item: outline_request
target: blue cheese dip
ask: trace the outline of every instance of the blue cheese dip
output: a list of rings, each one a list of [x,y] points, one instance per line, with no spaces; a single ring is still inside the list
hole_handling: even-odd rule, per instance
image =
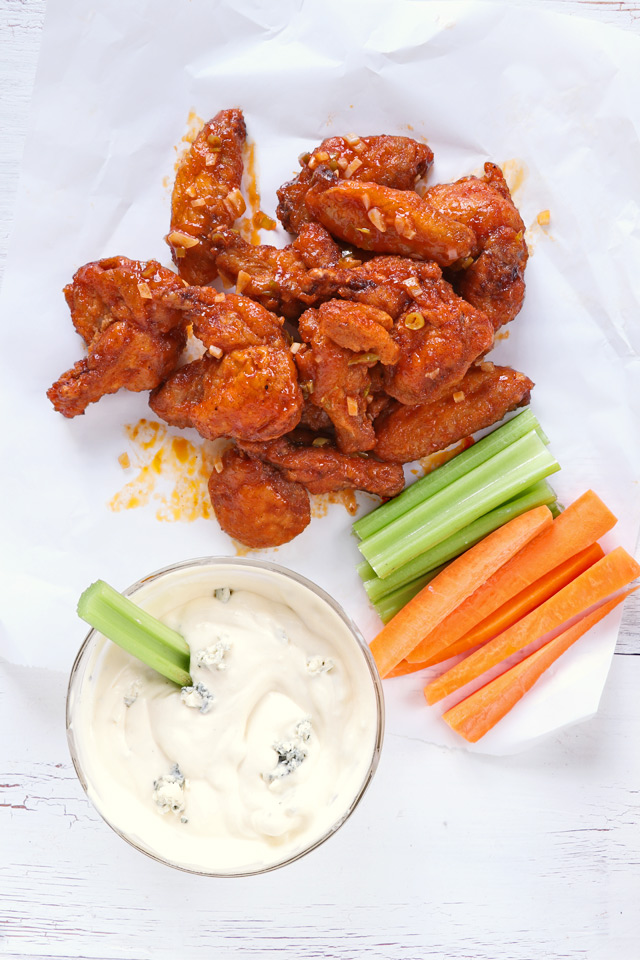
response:
[[[177,567],[146,583],[131,596],[138,603],[183,635],[189,645],[192,685],[180,689],[101,636],[95,634],[83,674],[69,692],[70,738],[89,797],[110,825],[144,851],[184,869],[223,875],[258,872],[287,862],[323,840],[346,818],[367,784],[377,762],[382,733],[382,705],[379,681],[367,650],[341,612],[297,576],[284,574],[271,566],[238,561],[211,561]]]

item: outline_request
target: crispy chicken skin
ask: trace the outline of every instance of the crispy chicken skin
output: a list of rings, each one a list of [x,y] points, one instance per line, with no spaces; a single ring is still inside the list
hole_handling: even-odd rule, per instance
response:
[[[291,353],[279,346],[261,344],[233,350],[220,360],[207,355],[182,367],[151,394],[149,402],[152,410],[169,424],[182,428],[193,427],[207,440],[222,437],[250,440],[270,440],[291,431],[300,420],[303,401]]]
[[[309,397],[309,402],[325,412],[333,423],[338,447],[344,454],[372,449],[375,441],[372,419],[368,415],[367,396],[370,390],[370,382],[366,363],[351,363],[357,355],[333,342],[324,332],[318,313],[310,308],[301,318],[299,328],[301,335],[309,346],[297,352],[295,359],[301,380]]]
[[[192,325],[195,336],[215,355],[219,352],[226,353],[239,348],[267,343],[289,349],[282,330],[283,320],[246,296],[222,293],[211,287],[195,287],[185,287],[164,299],[183,311],[185,319]]]
[[[216,262],[221,277],[229,284],[236,283],[236,290],[255,300],[268,309],[291,319],[297,318],[306,307],[315,304],[322,295],[317,289],[320,285],[309,276],[313,268],[326,268],[339,263],[342,255],[341,250],[325,229],[318,224],[307,224],[293,243],[283,248],[264,245],[257,246],[250,244],[233,231],[220,231],[217,241],[218,252]]]
[[[310,187],[314,172],[320,165],[327,165],[341,179],[353,179],[376,183],[403,190],[412,190],[417,181],[425,176],[433,161],[433,153],[427,145],[406,137],[390,136],[376,136],[343,138],[338,136],[326,139],[312,152],[300,158],[301,170],[293,180],[283,185],[277,192],[279,202],[276,214],[288,232],[297,233],[312,216],[305,203],[306,195]]]
[[[400,354],[399,347],[389,333],[393,325],[392,318],[384,310],[364,304],[335,299],[322,303],[318,308],[319,321],[324,334],[338,345],[355,353],[362,352],[373,355],[384,365],[392,365],[398,362]],[[354,357],[351,362],[357,362],[358,358]]]
[[[473,230],[463,223],[444,213],[412,191],[398,190],[381,185],[348,180],[327,188],[310,188],[305,203],[316,219],[335,236],[364,250],[405,256],[425,260],[433,260],[441,266],[447,266],[470,255],[476,246]]]
[[[416,284],[442,279],[442,272],[436,263],[412,260],[408,258],[389,256],[376,256],[366,262],[352,267],[338,266],[310,271],[310,279],[315,285],[318,296],[324,299],[335,297],[367,304],[382,310],[395,320],[409,308],[415,299],[411,291],[417,289]]]
[[[259,460],[252,459],[235,448],[231,448],[223,454],[221,472],[213,471],[208,486],[211,501],[220,527],[230,536],[251,548],[266,548],[278,546],[290,541],[304,530],[310,521],[310,501],[306,488],[299,483],[286,479],[278,469]]]
[[[74,326],[87,345],[87,357],[79,361],[53,384],[47,393],[56,410],[69,418],[82,414],[88,405],[103,396],[123,388],[133,391],[151,390],[175,369],[186,341],[185,324],[182,312],[161,302],[160,296],[183,288],[183,283],[178,276],[155,261],[142,263],[122,257],[115,257],[87,264],[79,269],[64,290]]]
[[[454,275],[453,284],[460,295],[490,316],[496,329],[513,319],[520,310],[524,297],[524,273],[528,258],[524,223],[512,200],[507,184],[499,167],[492,163],[485,163],[485,177],[465,177],[453,183],[436,185],[426,192],[425,199],[443,214],[453,217],[473,230],[476,242],[472,263]]]
[[[289,480],[303,484],[311,493],[324,493],[347,489],[363,490],[384,498],[392,497],[401,492],[404,486],[404,473],[401,464],[383,463],[372,458],[341,453],[328,443],[321,446],[298,445],[286,436],[268,443],[240,443],[241,449],[251,456],[276,466]]]
[[[170,231],[166,238],[179,273],[190,285],[205,284],[216,278],[215,256],[212,252],[211,234],[222,228],[231,227],[236,219],[244,213],[245,204],[240,191],[243,172],[242,150],[246,139],[246,128],[242,113],[238,108],[221,111],[204,125],[178,168],[173,188]]]
[[[416,406],[396,405],[383,413],[376,421],[375,426],[377,441],[373,452],[383,461],[408,462],[427,456],[501,420],[507,412],[529,403],[533,383],[528,377],[510,368],[484,362],[479,366],[472,367],[461,381],[446,395],[434,402]]]
[[[400,349],[400,358],[395,366],[385,371],[384,385],[387,394],[405,404],[417,404],[435,401],[461,380],[471,364],[493,346],[494,334],[492,323],[487,316],[456,295],[449,284],[441,280],[420,283],[420,291],[416,290],[414,304],[395,322],[393,335]]]

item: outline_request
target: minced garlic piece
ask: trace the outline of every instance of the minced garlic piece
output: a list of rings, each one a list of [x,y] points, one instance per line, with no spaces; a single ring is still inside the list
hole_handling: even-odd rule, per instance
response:
[[[168,235],[168,239],[171,244],[176,247],[189,248],[196,246],[200,243],[199,239],[178,231],[173,231]]]
[[[356,157],[347,166],[344,171],[344,178],[348,179],[363,165],[361,160]]]
[[[245,289],[247,285],[251,280],[251,276],[246,271],[240,270],[238,273],[236,281],[236,293],[240,294]]]
[[[382,213],[377,207],[372,207],[368,212],[367,216],[379,232],[383,233],[386,232],[386,223]]]

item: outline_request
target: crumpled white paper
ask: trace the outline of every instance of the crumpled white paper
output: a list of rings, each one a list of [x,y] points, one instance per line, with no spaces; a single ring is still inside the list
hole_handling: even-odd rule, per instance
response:
[[[79,592],[98,576],[121,588],[165,564],[196,556],[234,553],[236,548],[211,519],[169,523],[156,519],[156,504],[115,513],[107,505],[128,478],[117,458],[131,447],[123,427],[150,415],[145,396],[125,393],[105,398],[76,420],[65,421],[45,399],[46,387],[83,354],[60,290],[82,263],[112,254],[171,263],[165,242],[176,151],[192,111],[204,120],[225,106],[242,106],[257,153],[261,209],[274,214],[276,188],[297,169],[297,156],[331,133],[407,133],[427,139],[436,154],[431,183],[480,172],[485,159],[504,164],[526,223],[531,250],[525,307],[491,357],[517,366],[536,381],[532,404],[564,469],[552,481],[565,503],[592,486],[621,520],[604,544],[634,550],[640,517],[639,277],[640,247],[640,45],[635,37],[595,23],[503,5],[405,0],[290,0],[265,6],[258,0],[171,0],[124,5],[116,0],[89,6],[81,0],[49,0],[13,238],[2,294],[2,521],[0,654],[17,663],[67,670],[86,630],[74,613]],[[575,646],[476,749],[496,753],[518,750],[547,733],[596,712],[621,620],[617,612]],[[359,555],[345,506],[334,504],[291,544],[260,554],[299,571],[334,594],[370,640],[380,626],[355,573]],[[444,744],[461,744],[422,697],[423,675],[385,682],[388,732]],[[542,210],[551,211],[547,228],[535,223]],[[373,506],[371,498],[361,497],[361,510]],[[270,232],[264,242],[287,242]]]

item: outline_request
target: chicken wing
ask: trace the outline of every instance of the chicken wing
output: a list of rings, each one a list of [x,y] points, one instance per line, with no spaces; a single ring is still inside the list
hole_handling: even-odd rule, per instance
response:
[[[368,415],[366,398],[369,391],[369,380],[366,365],[349,365],[349,352],[339,347],[318,331],[313,337],[311,348],[300,350],[295,357],[303,389],[308,397],[308,402],[326,413],[334,428],[338,448],[345,453],[349,453],[371,449],[375,443],[375,437],[372,420]]]
[[[453,183],[436,185],[426,192],[425,198],[441,213],[469,226],[474,232],[476,247],[472,254],[473,261],[454,275],[452,282],[461,296],[491,317],[495,330],[516,316],[522,305],[525,289],[523,277],[528,257],[527,245],[524,238],[525,226],[514,204],[502,172],[496,164],[486,163],[484,178],[466,177]]]
[[[386,393],[403,403],[411,405],[435,401],[461,380],[471,364],[491,348],[494,341],[493,325],[487,316],[456,295],[449,284],[442,280],[421,283],[414,293],[414,304],[395,322],[393,335],[399,347],[400,357],[396,365],[386,370],[384,380]]]
[[[415,291],[420,289],[420,283],[441,280],[442,272],[434,261],[418,261],[403,257],[385,256],[376,256],[364,263],[353,266],[340,265],[310,271],[309,279],[315,286],[317,299],[341,298],[366,304],[382,310],[395,320],[413,304]]]
[[[233,447],[224,452],[220,472],[213,470],[208,485],[210,497],[219,525],[227,534],[251,548],[266,548],[278,546],[288,542],[303,531],[310,522],[310,500],[306,488],[299,483],[286,479],[278,469],[260,460],[253,459]]]
[[[436,261],[440,266],[447,266],[470,255],[476,246],[475,236],[471,228],[439,210],[416,193],[373,184],[348,180],[326,188],[323,183],[321,189],[311,188],[306,197],[306,204],[316,219],[336,237],[365,250]]]
[[[352,365],[359,362],[380,362],[384,365],[393,365],[399,360],[400,349],[389,333],[393,326],[393,320],[384,310],[364,304],[333,299],[321,304],[318,308],[319,323],[323,333],[336,344],[355,353],[363,352],[367,355],[363,357],[351,357],[349,361]]]
[[[292,430],[300,420],[303,401],[291,352],[278,346],[261,344],[233,350],[220,360],[207,355],[182,367],[150,395],[150,406],[157,415],[170,424],[181,428],[193,427],[206,439],[225,437],[248,440],[270,440]]]
[[[300,159],[302,169],[293,180],[283,185],[277,192],[279,202],[276,214],[287,231],[297,234],[303,225],[313,218],[306,205],[305,200],[313,178],[313,173],[320,165],[327,165],[340,179],[352,179],[380,184],[403,190],[412,190],[416,182],[425,176],[433,161],[433,153],[427,145],[406,137],[384,136],[361,137],[332,137],[324,140],[313,152],[303,155]]]
[[[376,440],[374,452],[382,461],[408,462],[425,457],[498,422],[511,410],[528,404],[533,383],[528,377],[510,368],[485,362],[478,366],[472,367],[456,387],[437,401],[416,406],[397,405],[385,412],[375,421]]]
[[[251,245],[233,231],[222,231],[218,234],[216,264],[222,279],[230,285],[235,283],[237,292],[252,298],[268,309],[291,319],[296,319],[305,308],[317,302],[322,295],[317,282],[310,278],[310,271],[313,267],[322,268],[338,264],[342,256],[341,250],[324,228],[317,224],[307,224],[293,243],[283,248],[266,245]]]
[[[171,248],[173,259],[181,276],[193,285],[205,284],[216,278],[215,253],[212,246],[211,233],[229,226],[247,209],[240,191],[243,172],[242,150],[246,137],[246,128],[242,113],[238,108],[221,111],[204,125],[178,168],[173,189],[170,232],[165,239]]]
[[[178,276],[155,261],[142,263],[122,257],[115,257],[87,264],[78,270],[64,292],[74,326],[87,345],[88,355],[66,372],[52,385],[47,394],[56,410],[69,418],[82,414],[89,404],[122,388],[134,391],[150,390],[155,387],[175,369],[186,342],[185,322],[182,312],[163,302],[162,296],[183,288],[183,282]]]
[[[211,287],[185,287],[169,295],[165,300],[183,311],[186,321],[191,324],[195,335],[209,350],[212,356],[220,358],[223,354],[239,348],[267,344],[289,348],[282,330],[283,320],[246,296],[222,293]]]
[[[303,484],[311,493],[324,493],[347,489],[363,490],[386,499],[396,495],[404,488],[404,473],[401,464],[384,463],[369,457],[344,454],[327,442],[317,446],[298,444],[285,436],[268,443],[252,443],[242,442],[238,445],[250,456],[267,462],[277,467],[289,480]]]

